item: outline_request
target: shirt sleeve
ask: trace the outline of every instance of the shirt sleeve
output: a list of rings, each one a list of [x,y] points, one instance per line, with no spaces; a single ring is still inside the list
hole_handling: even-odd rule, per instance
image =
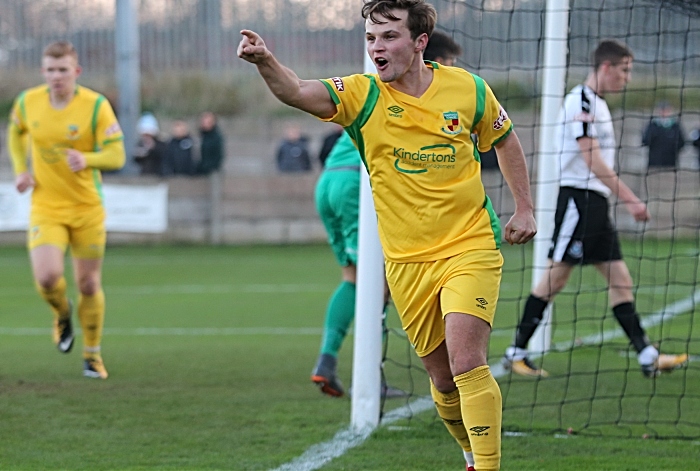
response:
[[[7,129],[8,153],[15,175],[28,171],[28,141],[26,133],[25,118],[23,111],[24,95],[22,94],[16,99],[10,114],[8,127]]]
[[[97,111],[97,115],[95,125],[95,148],[93,152],[88,152],[84,153],[88,166],[102,170],[116,170],[122,168],[125,162],[125,151],[123,141],[123,134],[115,115],[107,100],[102,100]]]
[[[320,80],[326,87],[337,108],[336,114],[330,118],[325,120],[335,122],[345,127],[351,126],[360,115],[366,102],[373,78],[368,75],[356,74],[351,76],[341,77],[337,77]]]
[[[594,138],[598,139],[598,134],[595,127],[595,108],[592,103],[591,98],[586,93],[585,89],[581,87],[580,94],[571,94],[567,97],[564,110],[565,114],[564,119],[567,134],[578,140],[583,137]]]
[[[480,152],[486,152],[505,138],[512,130],[513,125],[506,111],[498,101],[490,87],[481,78],[475,77],[476,82],[477,102],[477,114],[479,114],[480,103],[483,101],[483,114],[474,127],[474,129],[478,135],[478,148]]]

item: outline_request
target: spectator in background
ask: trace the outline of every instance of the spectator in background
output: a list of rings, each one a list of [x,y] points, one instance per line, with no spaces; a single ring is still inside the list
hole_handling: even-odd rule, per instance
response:
[[[139,165],[141,174],[146,175],[162,175],[163,171],[163,159],[166,149],[166,143],[158,137],[160,132],[158,122],[155,116],[150,113],[144,113],[139,120],[137,124],[137,131],[139,135],[139,139],[133,153],[135,161]]]
[[[172,126],[171,137],[167,144],[163,161],[163,175],[193,175],[195,170],[194,147],[194,142],[190,134],[188,124],[183,120],[176,120]]]
[[[220,169],[223,161],[225,152],[224,139],[218,127],[216,117],[213,112],[205,111],[200,116],[199,126],[200,136],[200,159],[196,168],[196,173],[200,175],[207,175]]]
[[[699,169],[700,167],[700,129],[696,129],[691,132],[691,141],[694,147],[696,148],[697,152],[698,163]]]
[[[323,168],[324,166],[329,154],[330,153],[339,137],[343,134],[343,127],[332,122],[333,130],[324,137],[323,141],[318,157],[320,163]]]
[[[648,165],[649,169],[676,169],[680,149],[685,145],[685,137],[676,115],[673,107],[668,102],[659,102],[655,108],[654,115],[643,132],[642,141],[642,146],[648,146],[649,150],[648,155]]]
[[[308,137],[302,135],[300,127],[296,124],[289,124],[285,130],[285,137],[280,146],[277,153],[277,167],[279,171],[287,173],[290,172],[306,172],[310,171],[312,167],[308,147]]]

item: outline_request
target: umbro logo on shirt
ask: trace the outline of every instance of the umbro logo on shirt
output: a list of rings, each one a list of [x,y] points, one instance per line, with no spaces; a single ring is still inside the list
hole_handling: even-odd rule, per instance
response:
[[[402,118],[403,117],[401,113],[406,110],[397,105],[393,105],[387,108],[390,112],[389,116],[392,117]]]

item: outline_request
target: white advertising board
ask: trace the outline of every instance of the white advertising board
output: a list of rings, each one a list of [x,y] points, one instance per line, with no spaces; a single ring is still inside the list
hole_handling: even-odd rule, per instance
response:
[[[161,233],[167,231],[168,201],[168,187],[165,183],[149,186],[104,184],[103,191],[105,200],[106,218],[106,228],[108,232]],[[29,222],[29,215],[31,196],[31,190],[19,195],[11,183],[0,183],[0,231],[19,231],[27,229]]]

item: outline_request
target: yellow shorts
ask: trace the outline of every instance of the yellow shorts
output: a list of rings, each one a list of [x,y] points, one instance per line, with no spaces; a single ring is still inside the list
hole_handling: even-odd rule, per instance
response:
[[[497,305],[502,271],[503,259],[500,250],[474,250],[446,259],[433,262],[399,263],[386,262],[386,274],[392,297],[402,322],[402,326],[419,357],[427,356],[445,340],[444,316],[449,313],[464,313],[478,317],[492,325]]]
[[[58,211],[49,211],[42,208],[32,208],[30,218],[27,243],[29,250],[44,245],[58,246],[64,252],[70,244],[72,257],[84,259],[98,259],[104,256],[106,241],[106,233],[104,224],[105,216],[104,208],[100,205],[96,207],[69,213]]]

